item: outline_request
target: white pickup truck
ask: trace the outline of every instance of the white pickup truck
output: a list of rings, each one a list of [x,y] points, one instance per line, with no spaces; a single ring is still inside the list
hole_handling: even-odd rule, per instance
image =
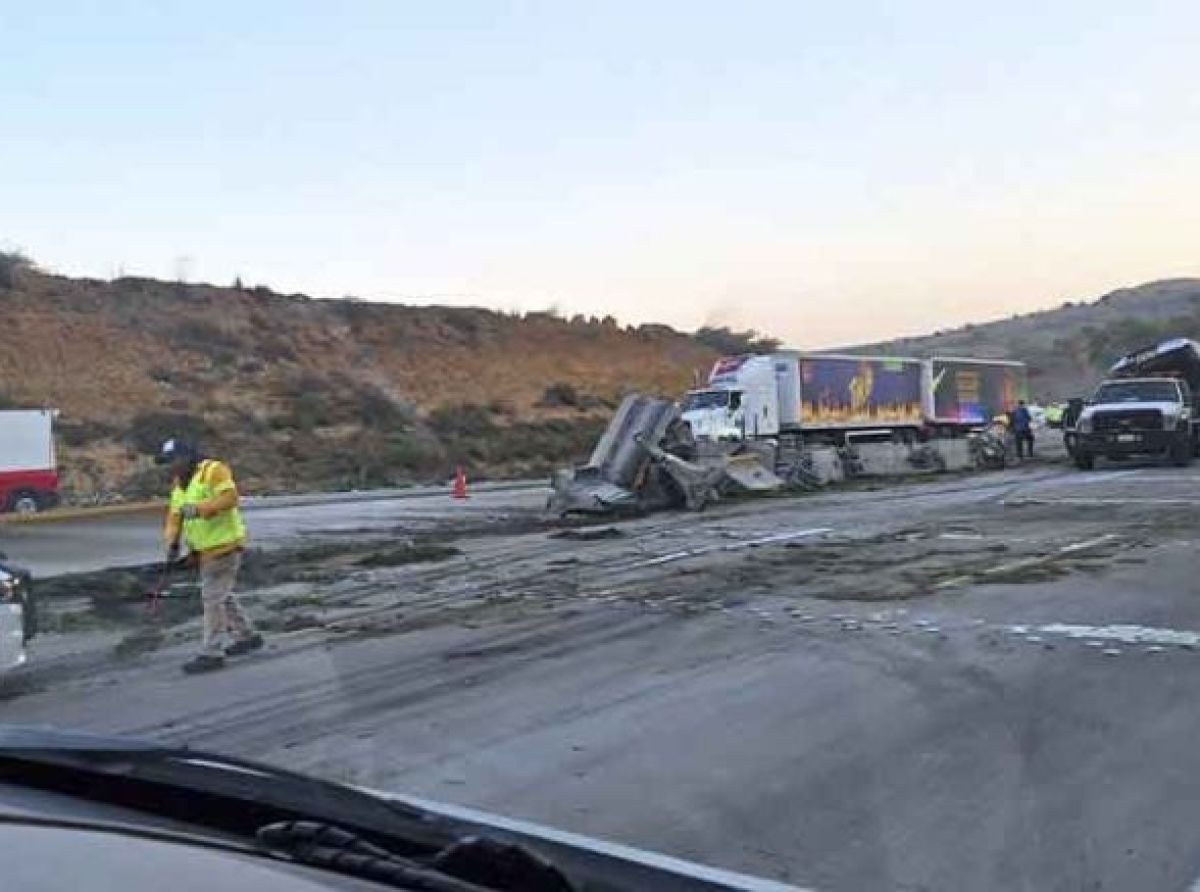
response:
[[[1145,456],[1161,456],[1178,466],[1188,465],[1200,446],[1200,414],[1197,410],[1200,382],[1200,345],[1188,339],[1173,339],[1127,355],[1112,366],[1109,379],[1102,382],[1064,433],[1067,448],[1079,468],[1090,471],[1098,458],[1116,460]]]

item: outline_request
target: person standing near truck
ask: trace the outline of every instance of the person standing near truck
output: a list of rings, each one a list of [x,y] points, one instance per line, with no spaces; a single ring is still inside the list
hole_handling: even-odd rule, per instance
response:
[[[163,444],[156,461],[168,466],[173,479],[165,529],[169,563],[178,560],[182,543],[186,543],[190,557],[197,562],[200,574],[203,609],[202,651],[183,666],[184,671],[191,674],[223,668],[226,657],[249,653],[263,647],[263,638],[255,630],[233,592],[247,536],[247,530],[239,509],[239,495],[230,468],[226,463],[204,457],[194,446],[178,439],[170,439]],[[226,646],[225,636],[233,638]]]
[[[1032,415],[1024,400],[1020,400],[1012,413],[1012,430],[1015,440],[1018,459],[1033,458],[1034,438],[1032,427]]]

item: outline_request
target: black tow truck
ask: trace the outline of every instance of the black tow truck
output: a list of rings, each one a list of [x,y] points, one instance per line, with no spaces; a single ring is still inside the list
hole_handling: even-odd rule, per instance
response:
[[[1121,460],[1133,457],[1160,456],[1181,467],[1189,464],[1200,446],[1200,413],[1196,402],[1200,391],[1200,345],[1189,339],[1172,339],[1122,357],[1111,367],[1109,376],[1077,412],[1069,412],[1064,437],[1068,451],[1079,468],[1090,471],[1098,458]]]

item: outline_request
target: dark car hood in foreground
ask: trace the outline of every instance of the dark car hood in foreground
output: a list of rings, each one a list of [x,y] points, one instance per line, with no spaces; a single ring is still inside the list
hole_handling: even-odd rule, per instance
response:
[[[369,807],[362,814],[377,810],[387,818],[386,809],[400,809],[409,814],[420,813],[430,826],[457,836],[481,835],[527,847],[551,861],[582,889],[621,892],[649,889],[665,892],[711,892],[718,890],[744,890],[748,892],[790,892],[794,887],[550,828],[459,807],[388,792],[345,787],[260,764],[261,773],[256,779],[256,794],[269,802],[273,782],[279,785],[281,804],[296,796],[297,779],[330,791],[329,806],[352,806],[354,797]],[[37,728],[0,725],[0,757],[42,759],[69,764],[85,764],[94,757],[97,772],[136,776],[138,764],[145,763],[148,773],[159,773],[172,762],[200,772],[196,779],[205,785],[228,786],[229,775],[254,774],[255,763],[194,750],[161,746],[150,742]],[[313,820],[338,820],[337,815],[313,808]],[[184,771],[179,784],[186,788],[188,771]]]

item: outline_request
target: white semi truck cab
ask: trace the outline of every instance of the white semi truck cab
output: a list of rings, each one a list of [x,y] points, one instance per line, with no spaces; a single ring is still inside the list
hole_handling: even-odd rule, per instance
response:
[[[756,355],[724,358],[718,361],[712,371],[706,388],[690,391],[683,400],[682,417],[697,439],[731,440],[775,436],[781,429],[780,406],[795,405],[797,393],[789,403],[780,389],[786,385],[789,357]]]

